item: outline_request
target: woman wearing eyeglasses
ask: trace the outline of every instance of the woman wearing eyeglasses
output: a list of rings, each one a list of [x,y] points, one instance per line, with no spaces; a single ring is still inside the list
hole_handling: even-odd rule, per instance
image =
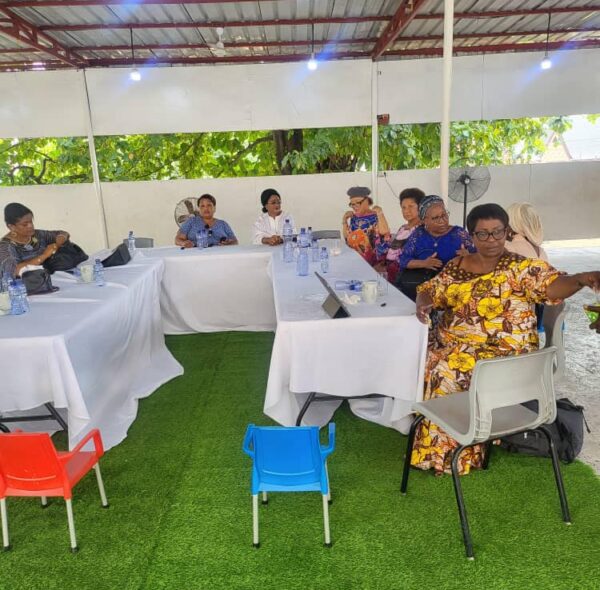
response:
[[[416,297],[416,290],[417,286],[436,275],[448,261],[458,255],[463,255],[474,251],[473,243],[467,231],[460,227],[449,225],[449,215],[442,198],[436,195],[429,195],[422,199],[419,206],[419,215],[422,225],[416,228],[407,240],[399,260],[399,273],[396,285],[404,294],[414,301]]]
[[[378,206],[372,207],[373,201],[370,195],[370,188],[356,186],[349,189],[347,193],[351,210],[346,212],[343,217],[342,224],[343,235],[348,246],[357,251],[371,266],[383,268],[391,239],[389,227],[382,209]]]
[[[416,303],[418,319],[427,324],[432,309],[442,313],[430,344],[426,365],[424,400],[468,390],[474,366],[479,359],[513,355],[534,351],[539,347],[534,303],[557,304],[586,286],[596,288],[600,287],[600,271],[584,272],[569,276],[559,272],[545,261],[527,258],[504,250],[509,218],[506,211],[497,204],[484,204],[476,207],[468,214],[467,225],[477,251],[452,259],[437,276],[419,287]],[[451,454],[458,444],[434,424],[424,421],[419,427],[411,460],[413,465],[422,469],[434,469],[437,474],[450,473]],[[482,465],[484,449],[479,445],[465,449],[459,460],[460,472],[464,474]]]
[[[282,198],[275,189],[269,188],[263,191],[260,198],[262,206],[262,212],[254,223],[253,230],[253,238],[252,243],[257,245],[262,244],[271,246],[275,246],[283,243],[282,233],[285,220],[288,219],[295,234],[295,227],[293,218],[282,210]]]

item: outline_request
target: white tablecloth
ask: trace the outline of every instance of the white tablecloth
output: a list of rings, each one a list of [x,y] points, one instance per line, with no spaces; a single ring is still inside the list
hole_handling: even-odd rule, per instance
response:
[[[284,425],[293,425],[308,393],[315,392],[347,397],[377,393],[390,397],[385,399],[350,400],[352,412],[369,420],[406,432],[410,423],[410,407],[413,402],[421,399],[423,388],[423,373],[427,342],[427,327],[416,320],[415,304],[390,285],[386,296],[380,297],[375,305],[360,304],[348,306],[351,318],[330,319],[320,306],[327,294],[313,272],[320,267],[312,262],[309,277],[297,277],[294,264],[284,264],[279,255],[272,258],[272,273],[277,319],[277,327],[270,367],[264,410],[267,415]],[[333,286],[336,279],[377,279],[375,271],[354,252],[344,247],[341,257],[330,257],[330,271],[325,277]],[[340,402],[313,402],[302,423],[325,425]]]
[[[266,271],[271,259],[271,251],[265,246],[250,247],[226,246],[201,250],[191,249],[182,250],[177,247],[146,249],[141,251],[147,258],[164,260],[165,267],[160,298],[164,333],[169,334],[179,334],[233,330],[260,331],[273,331],[276,324],[273,299],[272,283]]]
[[[389,294],[375,305],[359,304],[350,308],[352,318],[331,320],[320,307],[327,294],[312,272],[320,267],[311,262],[311,277],[296,277],[295,264],[284,264],[281,259],[281,247],[256,246],[181,250],[177,247],[142,250],[145,256],[165,260],[165,272],[162,285],[161,302],[164,331],[171,334],[226,330],[276,330],[264,408],[266,414],[282,424],[293,425],[309,391],[347,397],[376,393],[386,395],[389,399],[352,400],[351,407],[355,413],[367,419],[403,431],[407,430],[411,404],[421,398],[428,329],[415,318],[415,304],[390,285]],[[354,252],[344,247],[342,256],[330,258],[331,269],[327,277],[333,284],[336,278],[376,279],[377,274]],[[314,403],[304,419],[304,423],[322,425],[328,422],[340,401]]]
[[[162,331],[159,303],[159,289],[163,271],[163,262],[138,256],[129,265],[105,269],[106,287],[78,283],[67,273],[56,273],[51,280],[61,289],[57,293],[30,297],[31,311],[24,316],[0,316],[0,371],[1,377],[0,412],[27,410],[51,401],[57,408],[67,408],[70,447],[92,428],[100,428],[106,449],[116,445],[126,437],[127,430],[136,417],[138,399],[149,395],[162,384],[183,373],[183,369],[166,348]]]

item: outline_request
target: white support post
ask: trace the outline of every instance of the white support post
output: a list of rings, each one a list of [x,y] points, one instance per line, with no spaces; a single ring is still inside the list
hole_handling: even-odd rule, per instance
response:
[[[442,104],[441,139],[440,170],[440,194],[446,203],[448,195],[449,164],[450,146],[450,118],[451,96],[452,80],[453,38],[454,0],[444,0],[444,28],[443,51],[443,81]]]
[[[372,169],[371,194],[374,204],[378,204],[378,169],[379,165],[378,150],[378,123],[377,119],[378,111],[378,65],[375,61],[371,61],[371,126],[372,152],[371,165]]]
[[[82,81],[86,103],[85,107],[87,127],[88,144],[92,170],[94,188],[98,200],[100,211],[100,221],[104,243],[104,248],[108,248],[109,246],[105,208],[103,198],[95,147],[92,116],[85,69],[82,69]]]

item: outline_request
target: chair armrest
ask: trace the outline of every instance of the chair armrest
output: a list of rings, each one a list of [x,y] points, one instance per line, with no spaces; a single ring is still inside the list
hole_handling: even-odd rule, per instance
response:
[[[335,445],[335,434],[336,430],[335,423],[329,423],[328,432],[328,445],[325,447],[321,446],[321,453],[322,457],[326,457],[334,451]]]
[[[254,424],[249,424],[247,428],[244,439],[243,444],[243,451],[253,459],[255,455],[254,451],[250,446],[255,426]]]
[[[73,456],[81,451],[88,442],[93,439],[96,454],[98,459],[103,456],[104,452],[103,445],[99,429],[93,429],[70,451],[63,456]]]

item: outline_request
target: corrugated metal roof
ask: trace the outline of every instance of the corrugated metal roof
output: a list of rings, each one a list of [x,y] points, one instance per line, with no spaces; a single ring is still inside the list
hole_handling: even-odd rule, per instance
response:
[[[185,3],[153,0],[137,0],[128,4],[122,0],[65,0],[61,2],[45,0],[5,0],[0,6],[0,69],[26,69],[43,61],[47,67],[109,67],[132,64],[130,38],[132,30],[136,63],[152,64],[224,63],[297,60],[307,58],[313,50],[328,59],[370,58],[379,39],[397,11],[415,5],[417,10],[408,24],[399,28],[396,39],[386,47],[380,59],[402,59],[441,54],[443,27],[443,0],[278,0],[235,2],[189,0]],[[548,41],[553,49],[565,43],[567,49],[600,45],[600,0],[548,0],[540,5],[540,0],[456,0],[455,5],[455,52],[525,51],[539,48]],[[15,24],[25,30],[31,25],[40,33],[36,45],[35,38],[11,34],[9,27]],[[223,40],[227,54],[219,56],[211,46],[219,41],[216,28],[224,25]],[[551,34],[546,36],[549,12],[551,16]]]

